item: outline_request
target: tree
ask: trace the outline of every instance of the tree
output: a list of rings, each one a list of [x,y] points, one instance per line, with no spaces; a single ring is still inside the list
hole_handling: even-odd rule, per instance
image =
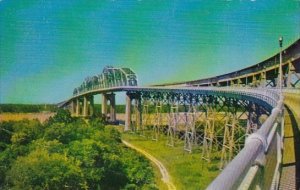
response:
[[[99,130],[104,131],[105,125],[104,126],[105,120],[104,118],[100,118],[96,117],[97,118],[91,118],[89,122],[89,123],[91,127]]]
[[[76,162],[72,161],[72,158],[68,158],[64,155],[55,153],[51,154],[44,150],[35,150],[27,156],[18,158],[11,168],[7,173],[6,182],[14,189],[86,189],[87,187],[81,170]]]
[[[93,129],[89,127],[86,123],[81,120],[77,120],[72,123],[60,123],[56,122],[47,127],[44,134],[44,138],[47,140],[52,140],[56,139],[64,144],[67,144],[75,140],[79,140],[84,138],[89,137],[93,130]]]
[[[37,120],[20,120],[22,121],[15,122],[12,127],[13,127],[13,133],[11,137],[11,140],[12,144],[19,145],[25,145],[29,143],[33,140],[38,138],[42,136],[43,132],[43,127],[39,121]]]
[[[47,125],[50,125],[54,123],[64,123],[66,124],[74,122],[75,119],[71,117],[71,112],[70,114],[69,110],[59,109],[56,114],[57,115],[53,115],[55,116],[49,118],[47,122]]]
[[[0,147],[4,150],[0,152],[0,189],[101,189],[106,189],[110,190],[121,189],[144,189],[153,189],[153,174],[149,162],[135,152],[124,147],[121,142],[121,134],[115,127],[109,126],[105,126],[102,119],[92,118],[88,123],[82,119],[72,119],[68,111],[60,110],[57,114],[46,123],[42,125],[39,121],[32,121],[26,120],[3,123],[0,123]]]
[[[0,151],[1,151],[5,150],[6,146],[11,143],[11,139],[13,132],[13,125],[14,123],[10,121],[9,122],[3,121],[5,122],[0,122]]]

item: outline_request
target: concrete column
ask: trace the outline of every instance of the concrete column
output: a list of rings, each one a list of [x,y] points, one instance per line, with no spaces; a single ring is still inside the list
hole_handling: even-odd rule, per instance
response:
[[[71,116],[73,116],[75,112],[75,103],[76,105],[75,100],[72,100],[71,103],[70,110]]]
[[[76,100],[76,110],[75,115],[78,117],[80,114],[80,102],[78,97]]]
[[[125,126],[124,131],[126,131],[130,130],[131,120],[131,98],[127,93],[126,95],[126,106],[125,121]]]
[[[94,111],[94,96],[92,96],[94,95],[90,96],[89,101],[89,115],[92,116]]]
[[[107,95],[106,94],[102,94],[102,104],[101,105],[102,109],[101,107],[102,111],[102,114],[106,116],[107,116]]]
[[[89,116],[88,115],[88,103],[87,96],[84,96],[83,99],[83,117]]]
[[[116,114],[115,109],[116,111],[115,98],[115,94],[113,93],[111,94],[109,100],[110,98],[110,120],[111,122],[115,122],[116,120]]]

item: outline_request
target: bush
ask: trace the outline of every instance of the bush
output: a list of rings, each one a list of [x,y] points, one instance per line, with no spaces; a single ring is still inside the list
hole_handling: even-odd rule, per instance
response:
[[[121,133],[113,127],[109,126],[105,127],[102,119],[93,118],[88,123],[82,119],[73,119],[67,110],[59,110],[56,115],[43,124],[36,120],[26,120],[0,123],[0,146],[1,150],[0,155],[0,189],[107,189],[112,189],[133,188],[140,189],[146,187],[150,189],[154,177],[149,162],[132,150],[125,148],[121,141]]]
[[[85,181],[81,170],[79,166],[70,159],[67,158],[63,155],[55,153],[51,154],[44,150],[37,150],[32,152],[27,156],[18,158],[11,168],[7,173],[6,182],[16,189],[63,189],[80,189],[85,187]]]

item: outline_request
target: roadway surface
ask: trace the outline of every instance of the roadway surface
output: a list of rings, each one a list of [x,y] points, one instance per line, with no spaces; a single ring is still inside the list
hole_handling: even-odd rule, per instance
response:
[[[300,94],[295,94],[289,93],[285,95],[285,119],[284,138],[284,142],[283,146],[284,146],[282,165],[282,169],[280,182],[279,189],[282,190],[293,190],[300,189],[300,110]]]

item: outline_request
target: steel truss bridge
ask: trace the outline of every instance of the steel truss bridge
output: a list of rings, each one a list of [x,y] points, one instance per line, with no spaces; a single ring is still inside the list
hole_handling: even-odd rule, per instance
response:
[[[212,158],[212,153],[218,150],[221,154],[220,163],[221,174],[209,185],[208,189],[246,189],[257,187],[264,189],[278,189],[282,158],[284,122],[283,95],[280,89],[294,93],[300,93],[297,84],[300,80],[300,39],[283,51],[282,57],[283,63],[281,69],[279,63],[281,55],[277,54],[266,60],[247,68],[227,74],[205,79],[143,87],[137,86],[137,77],[131,69],[125,68],[121,69],[110,67],[105,68],[100,76],[90,77],[79,87],[74,90],[73,96],[58,106],[70,109],[73,116],[81,116],[86,117],[92,115],[94,111],[94,95],[101,94],[102,98],[102,114],[108,115],[111,122],[116,122],[116,109],[115,92],[126,92],[125,131],[132,131],[151,138],[156,141],[163,135],[167,137],[167,145],[176,146],[178,141],[184,141],[184,151],[192,152],[196,147],[201,147],[201,158],[209,162]],[[110,113],[107,112],[109,106]]]

